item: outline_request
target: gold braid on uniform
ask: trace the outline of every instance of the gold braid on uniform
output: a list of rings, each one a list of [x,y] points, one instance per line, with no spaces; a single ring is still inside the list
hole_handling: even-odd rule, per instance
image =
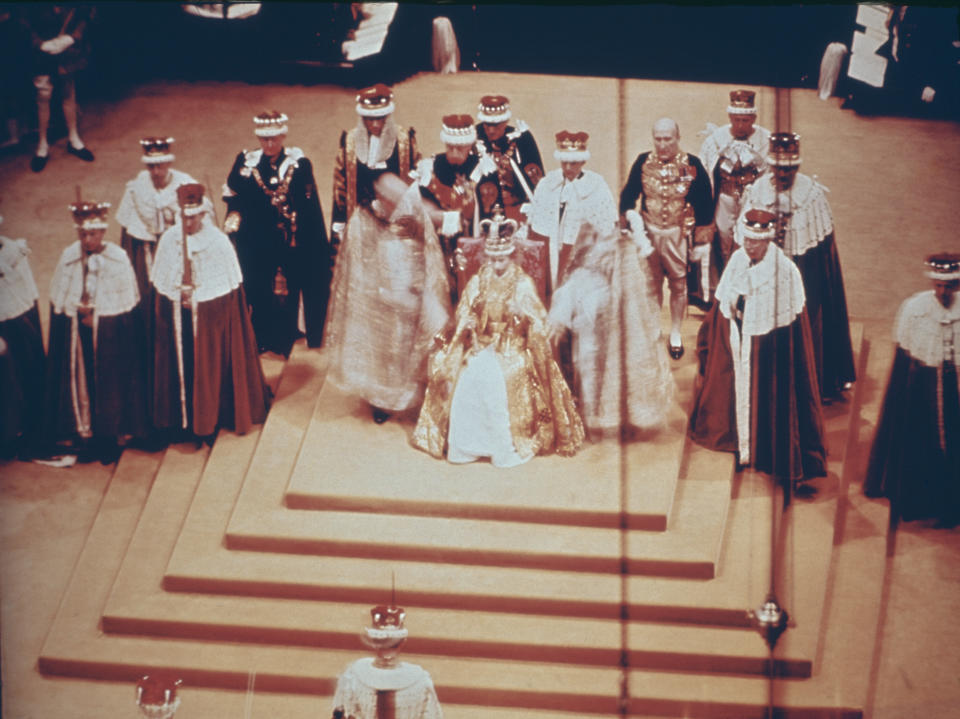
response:
[[[271,190],[264,182],[258,168],[252,168],[251,174],[261,189],[270,199],[271,204],[275,207],[282,218],[287,222],[289,229],[289,243],[293,246],[297,229],[296,223],[297,213],[291,207],[289,201],[289,190],[296,164],[291,164],[275,190]]]

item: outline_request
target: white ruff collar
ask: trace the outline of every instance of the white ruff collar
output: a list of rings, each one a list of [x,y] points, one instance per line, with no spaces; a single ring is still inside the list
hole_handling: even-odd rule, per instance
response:
[[[769,140],[769,131],[755,124],[753,131],[749,137],[744,140],[735,139],[731,132],[731,125],[716,126],[712,123],[707,123],[706,129],[700,132],[701,136],[706,136],[700,151],[700,158],[711,177],[712,182],[714,168],[721,156],[739,159],[742,166],[751,165],[761,168],[766,168],[765,156],[768,150]]]
[[[285,147],[282,151],[285,155],[278,168],[278,176],[283,177],[291,166],[296,167],[299,161],[305,157],[303,151],[297,147]],[[245,167],[250,168],[256,167],[259,163],[263,155],[262,149],[250,151],[245,151]]]
[[[401,690],[415,685],[423,681],[427,674],[421,666],[400,661],[395,668],[385,669],[374,666],[372,657],[367,657],[356,661],[352,666],[354,676],[365,685],[375,690]]]
[[[158,191],[152,183],[148,170],[143,170],[132,180],[127,183],[126,190],[116,214],[116,220],[131,236],[144,241],[155,241],[174,221],[179,212],[176,189],[182,184],[196,182],[189,174],[171,168],[169,184]]]
[[[749,258],[742,248],[734,251],[717,287],[716,294],[721,312],[729,319],[735,318],[737,299],[743,294],[745,301],[741,329],[741,334],[753,336],[764,335],[776,328],[791,324],[804,308],[805,298],[801,275],[794,263],[775,245],[770,243],[766,256],[757,264],[751,267]]]
[[[369,158],[370,136],[361,118],[355,129],[355,152],[357,160],[368,167],[373,168],[383,167],[392,154],[397,143],[397,126],[392,117],[388,117],[381,131],[375,157]]]
[[[83,258],[79,239],[67,247],[62,253],[51,282],[50,299],[54,312],[74,317],[83,293],[84,285],[83,264],[87,262],[86,289],[94,307],[95,316],[106,317],[124,314],[136,307],[139,297],[136,280],[126,252],[116,244],[108,242],[100,253]]]
[[[770,212],[790,215],[784,240],[784,251],[791,257],[800,256],[823,241],[834,229],[832,213],[826,198],[827,188],[809,176],[798,173],[793,186],[789,191],[778,195],[774,185],[772,173],[767,172],[747,188],[743,201],[741,215],[751,209],[763,209]],[[742,227],[739,221],[735,229],[735,239],[741,246],[743,241]]]
[[[915,359],[930,367],[939,367],[944,361],[951,360],[955,363],[960,362],[960,303],[960,295],[955,295],[952,305],[949,309],[942,306],[936,298],[932,289],[915,294],[901,305],[895,325],[894,340]],[[948,357],[944,342],[948,334],[953,346],[953,357]]]
[[[210,223],[206,216],[199,232],[187,238],[187,249],[191,263],[192,283],[195,288],[193,296],[195,302],[204,302],[224,295],[236,289],[242,283],[242,276],[235,252],[229,238]],[[182,249],[182,225],[178,223],[165,232],[158,243],[157,251],[151,275],[151,281],[158,291],[172,301],[179,302],[184,268]]]
[[[0,276],[0,321],[5,321],[19,316],[33,307],[38,297],[38,292],[27,259],[29,252],[25,239],[14,240],[0,236]]]

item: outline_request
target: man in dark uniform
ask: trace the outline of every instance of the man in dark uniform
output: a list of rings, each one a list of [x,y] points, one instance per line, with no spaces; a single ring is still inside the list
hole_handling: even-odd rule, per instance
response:
[[[224,226],[236,247],[259,350],[287,356],[300,333],[298,322],[301,299],[308,346],[321,346],[330,282],[332,258],[311,163],[300,148],[283,146],[288,128],[286,115],[275,110],[261,113],[254,118],[255,131],[262,149],[239,152],[223,190],[228,213]]]
[[[695,155],[680,151],[679,144],[680,135],[677,123],[669,118],[660,118],[653,126],[654,151],[640,154],[634,163],[620,197],[621,226],[629,229],[635,234],[645,232],[655,249],[649,258],[658,303],[662,305],[662,283],[666,275],[670,290],[671,329],[668,341],[669,353],[673,359],[680,359],[684,353],[680,328],[687,304],[687,281],[689,245],[709,244],[712,239],[713,203],[710,182],[702,163]]]
[[[356,110],[360,120],[354,129],[342,132],[334,170],[334,190],[331,239],[335,247],[339,245],[357,206],[368,207],[375,197],[373,186],[376,179],[386,172],[394,173],[406,182],[420,159],[414,128],[395,125],[393,117],[395,107],[393,93],[386,85],[380,84],[363,90],[356,96]]]
[[[448,115],[443,118],[440,136],[445,146],[445,152],[421,161],[417,169],[421,196],[437,207],[437,211],[432,212],[441,242],[448,271],[451,277],[451,292],[454,303],[457,297],[456,252],[460,237],[477,235],[480,210],[478,203],[478,185],[487,183],[493,186],[495,175],[482,175],[480,158],[470,151],[478,140],[472,117],[468,115]]]
[[[517,121],[516,126],[508,125],[512,115],[508,99],[500,95],[489,95],[481,98],[478,108],[477,138],[474,149],[481,160],[483,174],[492,176],[478,185],[480,203],[479,214],[481,219],[492,218],[494,205],[499,204],[508,218],[521,221],[521,206],[532,201],[534,189],[544,175],[543,162],[536,142],[528,126],[522,121]]]

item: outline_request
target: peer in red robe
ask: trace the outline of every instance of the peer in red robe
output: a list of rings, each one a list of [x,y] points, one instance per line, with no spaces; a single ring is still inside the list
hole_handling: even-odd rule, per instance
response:
[[[203,209],[203,185],[188,184],[179,187],[178,194],[183,214],[182,221],[167,230],[159,240],[151,277],[156,293],[156,309],[153,375],[154,389],[153,417],[159,429],[188,429],[199,437],[211,437],[220,426],[242,434],[266,419],[269,400],[243,289],[240,267],[233,247],[226,235],[211,224]]]

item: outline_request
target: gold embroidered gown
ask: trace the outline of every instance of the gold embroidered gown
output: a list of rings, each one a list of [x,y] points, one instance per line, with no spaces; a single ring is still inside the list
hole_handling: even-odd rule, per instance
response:
[[[436,457],[446,457],[453,462],[466,462],[488,456],[495,466],[515,466],[537,455],[555,452],[569,457],[583,444],[584,428],[570,391],[554,359],[545,331],[546,313],[530,277],[511,261],[502,275],[498,275],[488,262],[468,282],[456,310],[455,325],[451,339],[436,349],[429,359],[427,390],[413,438],[414,445]]]

